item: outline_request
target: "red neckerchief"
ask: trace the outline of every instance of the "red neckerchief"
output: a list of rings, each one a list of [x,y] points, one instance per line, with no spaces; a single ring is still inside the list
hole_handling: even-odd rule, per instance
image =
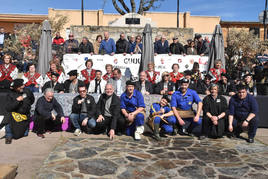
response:
[[[89,77],[89,75],[87,69],[85,69],[81,71],[81,73],[84,77],[86,80],[84,80],[85,85],[86,84],[89,84],[91,80],[94,80],[95,79],[96,71],[95,69],[91,69],[91,73]]]
[[[147,76],[147,80],[151,82],[153,84],[155,84],[155,82],[157,75],[161,74],[160,73],[155,71],[153,71],[153,78],[151,78],[151,77],[148,70],[146,71],[145,72]]]
[[[35,81],[41,76],[40,74],[36,72],[33,76],[30,76],[30,73],[28,72],[23,75],[27,78],[28,78],[28,82],[24,85],[26,86],[30,86],[32,84],[36,85],[39,84]]]
[[[219,81],[222,73],[226,73],[226,70],[222,68],[220,70],[219,68],[220,72],[218,75],[217,70],[219,69],[213,68],[211,68],[210,71],[213,75],[214,76],[216,77],[216,80],[214,81],[215,83]]]
[[[107,72],[102,78],[107,81],[111,78],[113,78],[113,73],[111,73],[110,77]]]
[[[11,82],[13,81],[13,80],[10,75],[14,70],[16,67],[15,65],[9,64],[8,68],[5,67],[5,64],[1,64],[3,65],[0,65],[0,70],[2,74],[1,78],[0,76],[0,81],[2,81],[6,79],[7,80]]]
[[[171,81],[173,81],[175,83],[183,77],[183,74],[182,74],[178,72],[176,76],[175,77],[174,72],[172,72],[170,73]]]

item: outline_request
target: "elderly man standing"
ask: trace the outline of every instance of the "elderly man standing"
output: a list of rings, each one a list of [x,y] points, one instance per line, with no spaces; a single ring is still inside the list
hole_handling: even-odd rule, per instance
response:
[[[144,99],[142,95],[139,91],[134,89],[135,87],[135,82],[130,81],[130,80],[126,82],[126,91],[122,94],[120,98],[121,104],[121,110],[129,126],[128,126],[126,130],[128,136],[129,134],[131,137],[134,133],[134,139],[136,140],[140,140],[141,138],[140,134],[141,135],[144,131],[144,126],[145,110],[145,106]]]
[[[113,139],[115,135],[115,130],[118,129],[116,133],[120,135],[123,130],[124,130],[125,126],[125,122],[121,113],[120,104],[120,99],[114,92],[113,86],[110,84],[106,84],[105,88],[105,92],[101,95],[97,104],[97,117],[98,117],[96,121],[98,127],[103,128],[107,131],[109,136],[110,136],[110,139]]]
[[[248,128],[248,142],[250,143],[254,143],[254,137],[255,137],[258,125],[258,105],[256,99],[251,95],[247,93],[247,89],[245,85],[239,85],[237,88],[238,93],[235,95],[231,97],[229,104],[229,127],[228,127],[230,132],[234,132],[237,137],[243,132],[243,129]]]
[[[129,42],[125,39],[125,35],[126,34],[122,33],[121,32],[119,40],[116,42],[116,53],[118,54],[122,54],[126,55],[127,51],[128,53],[129,46]]]
[[[155,55],[160,54],[167,54],[171,55],[169,46],[168,41],[167,41],[165,36],[163,34],[161,38],[161,39],[156,42],[154,46],[154,53]]]
[[[35,108],[35,112],[34,117],[35,115],[35,129],[38,137],[45,138],[44,134],[47,130],[50,133],[56,127],[54,126],[59,125],[65,122],[65,119],[62,107],[54,97],[54,90],[51,88],[47,88],[44,92],[44,96],[40,97],[37,101]]]
[[[5,143],[7,144],[11,144],[13,138],[18,139],[24,136],[28,136],[29,123],[29,119],[31,106],[34,102],[34,96],[32,92],[28,89],[24,88],[23,79],[15,79],[12,85],[12,89],[11,93],[8,93],[6,100],[6,107],[7,113],[5,116],[4,120],[2,121],[0,129],[1,129],[1,127],[5,126],[6,134],[6,139]]]
[[[178,122],[181,127],[183,133],[186,133],[191,136],[193,135],[192,132],[193,130],[196,126],[201,124],[200,113],[201,115],[202,106],[202,102],[198,95],[196,91],[189,89],[188,90],[189,84],[189,80],[187,79],[182,79],[180,85],[180,87],[177,92],[176,90],[173,94],[171,100],[171,106],[175,116],[177,118]],[[193,103],[197,103],[197,110],[196,115],[194,112],[192,108]],[[186,127],[187,123],[189,124],[186,130]]]
[[[73,99],[72,112],[70,116],[70,119],[72,123],[75,128],[74,136],[79,136],[81,133],[81,126],[84,126],[85,128],[85,132],[90,133],[91,133],[92,129],[96,126],[95,116],[96,110],[96,104],[94,99],[91,95],[87,94],[87,91],[86,86],[80,86],[78,87],[79,91],[79,95],[77,96]]]
[[[108,32],[104,32],[104,38],[101,42],[99,50],[99,54],[107,54],[114,55],[116,51],[116,47],[115,42],[112,38],[109,37],[109,33]]]

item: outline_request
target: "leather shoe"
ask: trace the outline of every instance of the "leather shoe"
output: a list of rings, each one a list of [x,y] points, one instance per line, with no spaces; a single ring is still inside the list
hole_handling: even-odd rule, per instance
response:
[[[198,137],[199,140],[203,140],[206,139],[206,136],[202,135]]]
[[[38,137],[44,138],[46,137],[42,134],[37,134]]]
[[[5,139],[5,144],[11,144],[12,142],[12,138],[9,137]]]
[[[254,143],[254,138],[249,138],[248,141],[248,143]]]

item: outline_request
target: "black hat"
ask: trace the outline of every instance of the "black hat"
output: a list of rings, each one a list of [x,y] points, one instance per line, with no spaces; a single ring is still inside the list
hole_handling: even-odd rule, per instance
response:
[[[246,78],[248,76],[252,76],[252,74],[250,73],[248,73],[244,75],[243,78]]]
[[[54,76],[59,77],[59,74],[55,72],[51,72],[51,76]]]
[[[133,81],[129,80],[126,82],[126,86],[131,85],[135,86],[135,82]]]
[[[227,78],[228,80],[229,78],[229,77],[227,73],[223,73],[222,72],[221,77],[223,76]]]
[[[195,39],[198,39],[202,37],[201,34],[195,34]]]
[[[22,79],[16,79],[12,82],[11,86],[14,88],[12,89],[15,89],[24,85],[24,80]]]
[[[68,75],[71,76],[77,76],[78,75],[77,70],[70,70],[72,71],[68,72]]]
[[[184,78],[183,77],[180,81],[180,83],[189,83],[190,81],[188,79]]]
[[[177,40],[179,38],[177,37],[173,37],[173,40]]]
[[[191,76],[192,74],[193,73],[189,70],[185,70],[184,72],[184,76]]]
[[[204,78],[206,79],[206,78],[210,80],[212,79],[212,76],[208,74],[206,74]]]
[[[162,99],[166,99],[169,104],[171,100],[170,99],[169,95],[164,95],[163,94]]]

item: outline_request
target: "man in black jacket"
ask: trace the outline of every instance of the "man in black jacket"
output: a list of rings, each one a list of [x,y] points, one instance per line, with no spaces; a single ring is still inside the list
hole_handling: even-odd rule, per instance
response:
[[[37,101],[35,108],[35,112],[34,116],[35,122],[34,130],[36,131],[38,137],[45,138],[44,134],[47,130],[50,133],[56,126],[60,125],[65,122],[65,119],[62,107],[57,101],[54,97],[54,92],[52,88],[47,88],[44,93],[44,96],[40,97]]]
[[[57,82],[57,80],[59,76],[59,74],[57,73],[52,72],[51,75],[51,80],[45,83],[43,87],[42,88],[42,92],[43,92],[48,88],[52,88],[55,93],[64,93],[64,85],[61,83]]]
[[[128,52],[129,48],[129,43],[125,38],[125,34],[123,33],[120,34],[120,38],[116,43],[116,54],[121,54],[123,53],[124,55]]]
[[[105,88],[105,92],[101,95],[97,104],[97,126],[106,129],[109,131],[108,136],[109,134],[111,140],[113,139],[115,134],[115,130],[117,129],[117,133],[119,136],[124,129],[125,127],[125,121],[122,116],[120,106],[120,99],[114,92],[114,90],[112,84],[106,84]]]
[[[170,52],[173,54],[179,54],[186,55],[186,50],[181,43],[178,42],[178,38],[176,37],[173,38],[173,43],[170,44]]]
[[[152,83],[146,80],[146,76],[147,76],[145,72],[146,71],[142,71],[141,73],[140,71],[139,77],[139,81],[136,82],[135,89],[136,89],[142,93],[144,95],[146,95],[153,94],[153,90]]]
[[[5,134],[6,139],[5,143],[7,144],[11,144],[13,138],[18,139],[24,136],[28,136],[29,122],[29,118],[31,106],[34,102],[34,96],[32,92],[28,89],[24,88],[23,79],[16,79],[13,81],[12,88],[12,92],[7,95],[6,102],[6,107],[7,113],[5,116],[3,121],[2,121],[0,129],[1,129],[1,127],[5,126]]]
[[[94,53],[94,49],[92,44],[88,39],[87,37],[83,37],[82,41],[79,46],[79,50],[78,54],[83,53],[90,53],[92,55]]]
[[[78,86],[83,86],[84,84],[84,82],[80,80],[77,79],[78,74],[77,71],[78,70],[73,70],[68,73],[69,77],[69,79],[64,82],[64,92],[67,93],[78,93]]]
[[[72,112],[70,116],[70,119],[72,123],[75,128],[74,136],[79,136],[81,133],[81,126],[83,126],[84,127],[86,132],[89,133],[90,133],[93,128],[95,128],[96,124],[95,118],[96,108],[96,104],[94,99],[91,95],[87,94],[87,90],[85,86],[80,86],[78,87],[79,91],[79,95],[77,96],[73,99]]]

